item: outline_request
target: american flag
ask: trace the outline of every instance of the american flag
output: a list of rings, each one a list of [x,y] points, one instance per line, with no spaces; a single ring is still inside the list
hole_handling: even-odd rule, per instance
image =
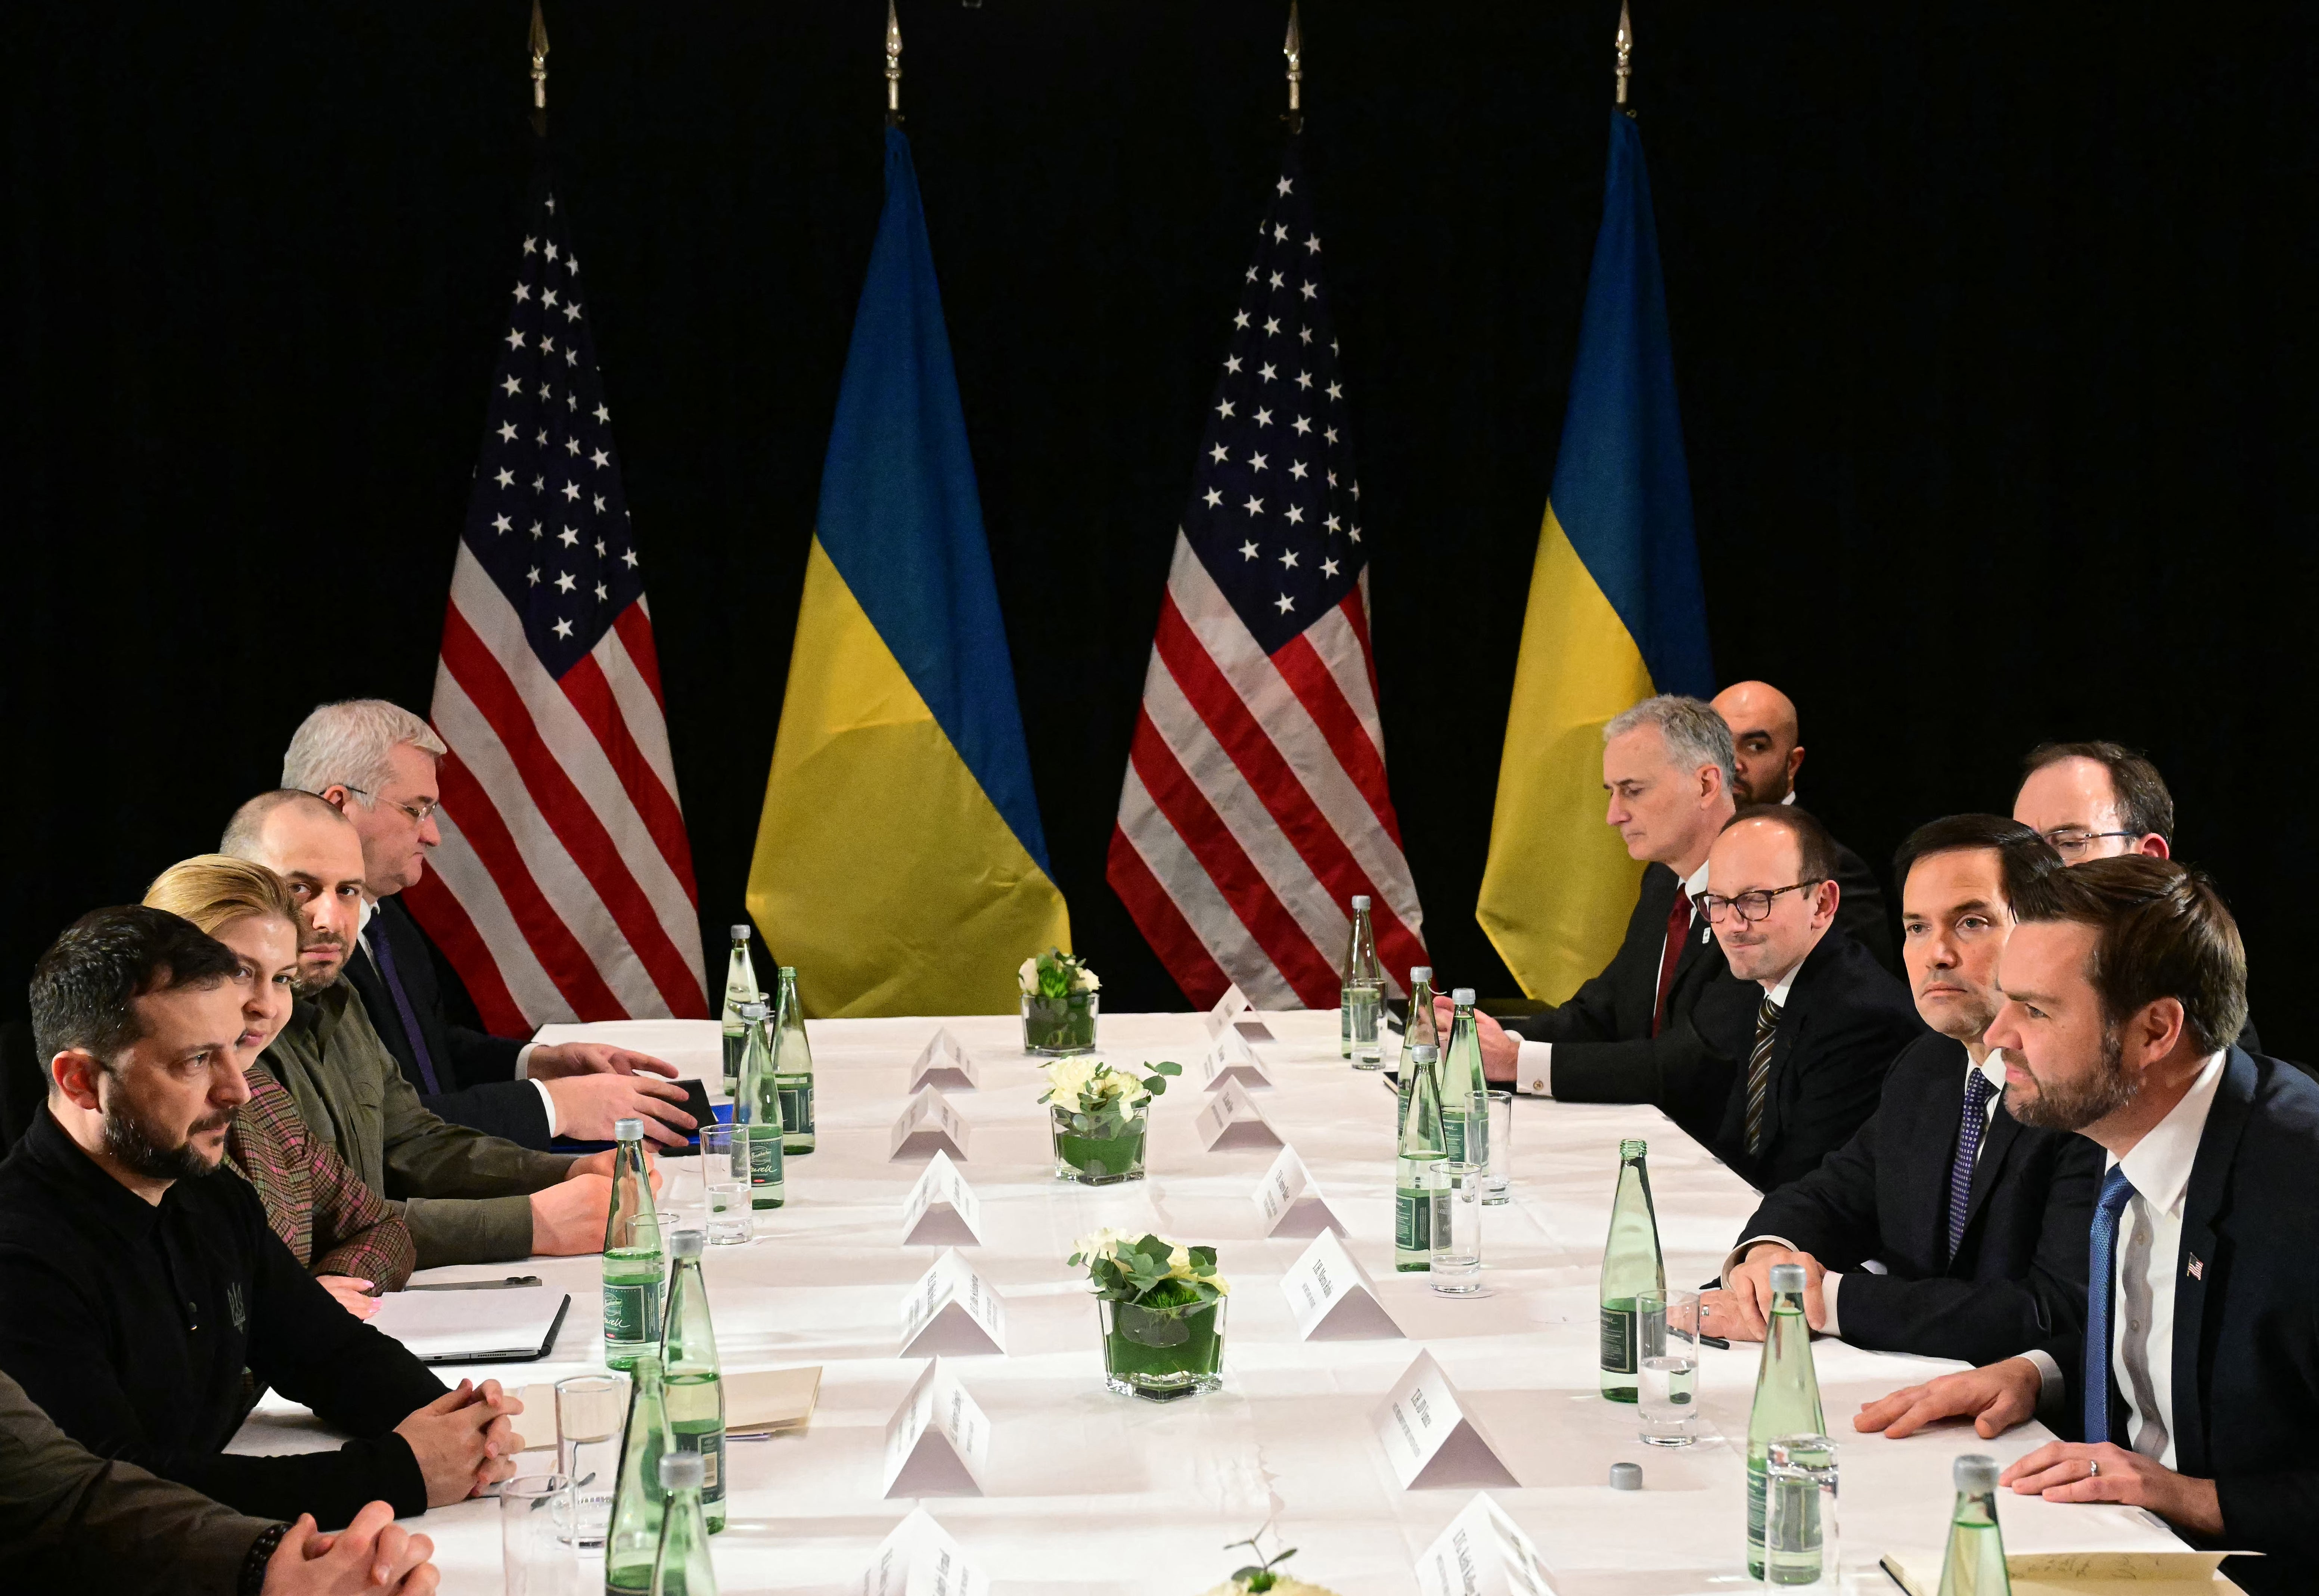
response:
[[[1108,860],[1107,879],[1187,996],[1205,1007],[1236,982],[1259,1007],[1335,1006],[1354,894],[1370,895],[1379,948],[1395,992],[1409,965],[1424,962],[1421,911],[1388,790],[1369,630],[1364,510],[1310,195],[1293,137],[1261,225],[1205,428],[1191,499],[1179,528]]]
[[[586,288],[562,209],[544,168],[535,176],[483,445],[451,587],[430,718],[450,752],[439,763],[441,847],[405,902],[460,973],[490,1030],[519,1035],[546,1021],[707,1014],[694,875],[670,753],[653,631],[586,311]]]

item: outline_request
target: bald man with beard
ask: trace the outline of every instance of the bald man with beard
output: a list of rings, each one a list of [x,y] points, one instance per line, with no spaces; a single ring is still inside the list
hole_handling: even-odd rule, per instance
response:
[[[1726,688],[1710,703],[1731,728],[1737,768],[1733,795],[1737,806],[1796,803],[1796,778],[1807,754],[1800,742],[1798,711],[1792,701],[1776,688],[1759,681],[1744,681]],[[1849,932],[1890,971],[1899,972],[1895,946],[1881,888],[1863,859],[1836,840],[1837,882],[1842,891],[1836,923]]]

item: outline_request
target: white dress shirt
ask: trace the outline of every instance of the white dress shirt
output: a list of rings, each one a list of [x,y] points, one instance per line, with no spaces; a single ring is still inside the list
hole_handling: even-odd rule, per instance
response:
[[[2226,1053],[2208,1055],[2182,1100],[2121,1159],[2111,1156],[2105,1168],[2123,1167],[2133,1189],[2120,1217],[2111,1309],[2112,1367],[2128,1409],[2126,1445],[2170,1470],[2178,1467],[2172,1424],[2172,1347],[2176,1284],[2183,1273],[2181,1234],[2188,1180],[2220,1081]],[[2059,1366],[2041,1349],[2022,1355],[2040,1369],[2041,1410],[2067,1397]]]
[[[1514,1090],[1518,1093],[1550,1098],[1552,1043],[1519,1039]],[[1707,888],[1708,864],[1704,861],[1681,886],[1684,897],[1693,899]],[[1712,933],[1694,906],[1693,914],[1702,942]],[[1666,941],[1663,933],[1659,968],[1665,969]]]

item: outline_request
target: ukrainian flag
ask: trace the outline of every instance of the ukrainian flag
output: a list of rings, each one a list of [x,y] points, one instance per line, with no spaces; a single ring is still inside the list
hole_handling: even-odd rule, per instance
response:
[[[1708,696],[1714,686],[1653,215],[1638,131],[1629,115],[1612,113],[1605,197],[1557,459],[1534,564],[1477,918],[1526,994],[1559,1003],[1606,964],[1624,935],[1642,871],[1604,821],[1600,732],[1611,717],[1656,691]]]
[[[1016,966],[1032,952],[1070,945],[1067,908],[1051,877],[963,419],[913,164],[902,132],[887,131],[885,204],[857,314],[834,420],[785,696],[745,901],[772,954],[798,969],[802,1004],[815,1016],[1011,1012],[1016,1005]]]

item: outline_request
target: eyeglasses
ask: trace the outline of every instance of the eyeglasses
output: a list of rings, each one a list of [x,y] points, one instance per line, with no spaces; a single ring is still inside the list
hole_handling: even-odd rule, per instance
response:
[[[2074,860],[2083,855],[2096,841],[2109,838],[2135,838],[2143,834],[2128,830],[2096,832],[2078,827],[2060,827],[2040,834],[2066,859]]]
[[[374,805],[382,802],[405,814],[415,825],[423,825],[438,811],[439,804],[435,800],[426,800],[415,806],[388,798],[383,798],[349,784],[338,783],[347,791],[362,797]]]
[[[1818,886],[1826,879],[1809,879],[1776,889],[1755,889],[1727,897],[1707,892],[1698,895],[1694,901],[1710,924],[1719,924],[1728,912],[1736,911],[1742,922],[1752,924],[1764,920],[1771,912],[1774,899],[1784,894]]]

